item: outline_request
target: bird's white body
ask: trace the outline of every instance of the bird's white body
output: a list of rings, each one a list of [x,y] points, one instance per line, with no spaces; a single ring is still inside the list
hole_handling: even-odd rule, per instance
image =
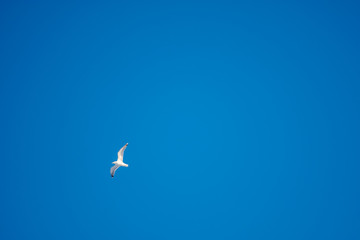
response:
[[[124,167],[128,167],[128,164],[126,164],[122,162],[115,161],[112,163],[120,167],[123,166]]]
[[[125,164],[123,161],[123,155],[126,148],[128,144],[127,142],[119,151],[118,153],[118,157],[117,161],[111,162],[115,165],[111,168],[110,172],[112,177],[114,177],[115,171],[120,167],[128,167],[128,164]]]

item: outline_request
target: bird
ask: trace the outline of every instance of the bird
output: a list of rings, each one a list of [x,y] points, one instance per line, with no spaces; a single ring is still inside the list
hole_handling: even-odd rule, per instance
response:
[[[128,145],[128,143],[126,143],[119,151],[118,153],[118,157],[117,161],[112,162],[112,164],[116,164],[115,165],[111,167],[110,174],[111,172],[111,177],[114,177],[115,172],[118,168],[122,166],[124,167],[128,167],[128,164],[126,164],[123,162],[123,158],[124,152],[126,148]]]

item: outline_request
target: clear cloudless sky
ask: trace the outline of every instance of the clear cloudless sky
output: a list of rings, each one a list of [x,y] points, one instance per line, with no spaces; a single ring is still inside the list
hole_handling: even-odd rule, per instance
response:
[[[50,239],[167,239],[360,239],[360,93],[360,5],[355,1],[100,1],[4,1],[0,5],[0,240]],[[124,159],[130,167],[118,169],[114,178],[110,177],[111,162],[116,160],[118,150],[128,141]]]

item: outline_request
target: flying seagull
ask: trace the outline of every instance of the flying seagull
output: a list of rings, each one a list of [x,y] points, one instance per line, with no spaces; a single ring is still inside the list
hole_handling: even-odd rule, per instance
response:
[[[123,162],[123,158],[124,152],[126,148],[128,145],[128,143],[127,143],[119,150],[118,155],[118,160],[111,163],[115,164],[111,169],[110,171],[111,175],[111,177],[114,177],[115,172],[120,166],[127,167],[128,167],[128,164],[126,164]]]

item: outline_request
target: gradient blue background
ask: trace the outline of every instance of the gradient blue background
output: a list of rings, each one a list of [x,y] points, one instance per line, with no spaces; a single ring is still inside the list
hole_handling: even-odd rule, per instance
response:
[[[0,185],[0,239],[297,239],[360,239],[360,126],[359,94],[360,65],[359,4],[353,1],[176,1],[60,2],[34,1],[26,2],[2,1],[0,5],[0,148],[1,152]],[[117,152],[127,142],[125,161],[130,167],[117,170],[114,180],[110,176],[111,162],[116,160]]]

